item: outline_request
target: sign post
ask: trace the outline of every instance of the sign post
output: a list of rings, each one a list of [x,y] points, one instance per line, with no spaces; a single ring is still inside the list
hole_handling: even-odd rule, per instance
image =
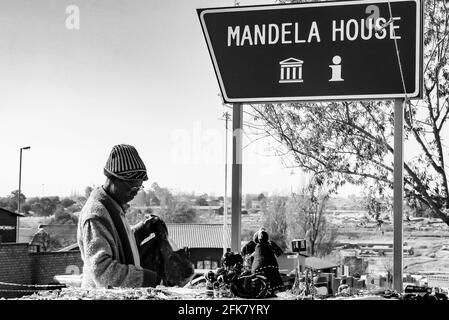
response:
[[[307,101],[395,100],[394,175],[394,288],[402,293],[402,212],[403,190],[403,99],[422,98],[423,5],[421,0],[356,0],[277,5],[266,5],[239,7],[205,8],[197,11],[224,102],[233,104],[233,125],[234,131],[232,181],[232,251],[240,250],[242,165],[241,158],[242,103],[273,103]]]
[[[232,225],[231,238],[231,251],[236,252],[240,252],[241,244],[241,213],[242,191],[242,151],[243,147],[242,142],[242,132],[243,110],[243,106],[239,103],[235,103],[233,106],[233,152],[232,175],[232,202],[231,221]]]
[[[406,101],[405,99],[395,99],[394,108],[394,170],[393,203],[394,228],[393,241],[393,285],[395,291],[402,292],[403,290],[403,169],[404,165],[403,158],[403,127],[404,109]]]

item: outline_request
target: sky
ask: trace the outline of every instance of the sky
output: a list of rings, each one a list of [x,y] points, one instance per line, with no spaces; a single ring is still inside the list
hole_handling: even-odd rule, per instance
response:
[[[14,0],[0,0],[0,196],[8,196],[12,190],[18,189],[20,147],[32,146],[22,154],[22,191],[27,197],[52,195],[69,196],[75,192],[83,194],[86,186],[98,186],[104,182],[103,169],[112,146],[122,143],[134,145],[147,166],[149,178],[145,185],[149,187],[154,182],[178,192],[205,193],[219,195],[224,194],[225,151],[225,123],[222,119],[223,112],[230,110],[223,106],[217,81],[195,9],[235,5],[233,0],[129,0],[44,0],[36,1]],[[286,193],[304,187],[308,177],[299,170],[286,169],[280,160],[267,150],[268,140],[260,140],[245,147],[243,155],[243,193]],[[274,4],[268,0],[241,0],[239,5]],[[74,28],[73,9],[66,11],[71,4],[79,8],[79,27]],[[231,165],[228,169],[228,195],[231,193]],[[354,193],[354,188],[349,186],[341,190],[341,194]],[[231,137],[228,143],[228,163],[231,164]],[[244,136],[244,146],[250,142],[248,137]]]
[[[20,154],[20,147],[32,147],[22,153],[22,177],[21,190],[27,197],[52,195],[67,196],[75,192],[83,194],[86,186],[101,185],[104,181],[103,169],[110,151],[115,144],[125,143],[134,145],[147,166],[149,178],[145,185],[149,187],[154,181],[175,191],[215,194],[224,194],[225,122],[221,119],[224,111],[231,111],[223,106],[218,85],[197,15],[196,9],[234,5],[234,1],[216,0],[163,1],[75,0],[70,1],[52,0],[31,1],[17,0],[0,0],[0,146],[0,196],[8,196],[12,190],[18,189]],[[281,161],[266,151],[266,141],[260,141],[245,147],[243,155],[243,193],[277,193],[288,192],[304,185],[306,177],[301,172],[283,168]],[[76,5],[79,10],[79,25],[75,22],[72,8],[66,13],[68,5]],[[231,135],[228,145],[228,163],[231,164]],[[241,5],[264,3],[263,1],[240,1]],[[231,166],[228,170],[228,195],[231,190],[230,184]],[[247,145],[249,141],[245,135],[243,144]]]

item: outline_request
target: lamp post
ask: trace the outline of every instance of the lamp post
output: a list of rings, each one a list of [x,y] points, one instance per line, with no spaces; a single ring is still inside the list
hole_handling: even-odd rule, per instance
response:
[[[28,146],[26,147],[24,147],[20,148],[20,156],[19,175],[19,181],[18,198],[18,214],[20,214],[20,204],[21,186],[21,177],[22,159],[22,150],[28,150],[32,147]],[[19,242],[19,221],[20,217],[18,216],[17,220],[16,235],[16,242]]]

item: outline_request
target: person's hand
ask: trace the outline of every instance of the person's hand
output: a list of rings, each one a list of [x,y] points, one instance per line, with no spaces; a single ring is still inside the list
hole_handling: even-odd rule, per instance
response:
[[[154,232],[156,238],[163,239],[167,239],[168,235],[168,230],[166,225],[164,221],[159,217],[155,215],[151,215],[150,217],[136,225],[134,228],[134,232],[136,236],[137,243],[139,243],[148,237]]]
[[[149,234],[154,233],[157,238],[166,239],[168,238],[168,230],[166,225],[164,221],[159,217],[155,215],[151,215],[149,218],[144,221],[144,227],[148,233]]]

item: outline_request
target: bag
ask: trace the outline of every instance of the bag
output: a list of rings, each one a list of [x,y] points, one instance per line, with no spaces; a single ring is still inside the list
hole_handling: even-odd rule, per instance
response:
[[[139,247],[139,253],[142,267],[156,272],[158,276],[161,280],[163,285],[168,286],[183,286],[193,277],[194,273],[193,265],[189,259],[189,253],[188,248],[185,248],[174,251],[168,239],[168,230],[163,221],[159,219],[158,222],[162,226],[157,226],[157,229],[161,234],[156,233],[156,236],[147,241],[142,242]]]

